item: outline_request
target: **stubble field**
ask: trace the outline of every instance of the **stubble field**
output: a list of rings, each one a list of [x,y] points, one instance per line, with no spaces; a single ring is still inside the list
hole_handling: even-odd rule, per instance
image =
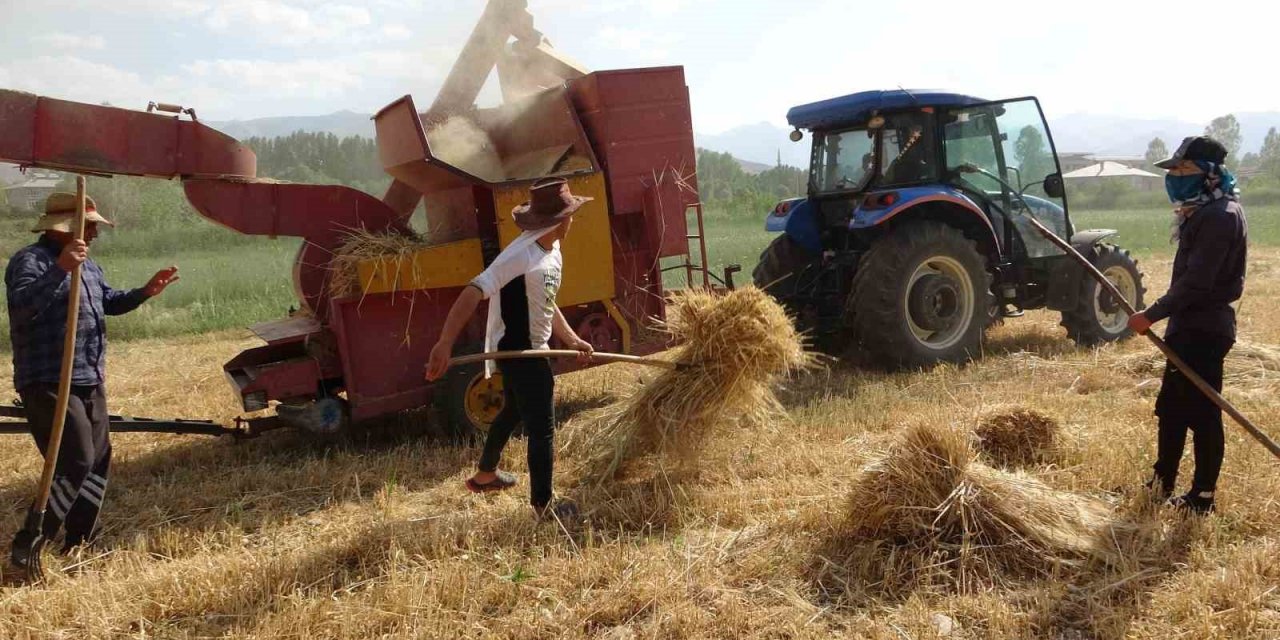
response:
[[[1153,349],[1141,339],[1090,351],[1072,346],[1050,313],[1033,313],[992,330],[982,359],[968,366],[894,375],[836,366],[791,380],[778,392],[787,407],[787,420],[740,429],[710,442],[695,473],[654,464],[581,501],[585,525],[572,531],[531,521],[525,485],[498,497],[474,497],[462,488],[479,450],[450,447],[431,438],[428,424],[382,430],[357,445],[326,449],[297,434],[277,433],[241,443],[197,437],[118,434],[101,545],[37,587],[9,586],[0,590],[0,637],[541,638],[932,638],[948,627],[955,638],[1280,638],[1280,464],[1231,424],[1217,516],[1195,520],[1144,507],[1135,486],[1147,477],[1154,453],[1153,369],[1133,365]],[[1145,532],[1141,545],[1114,559],[1058,568],[1043,576],[1000,576],[985,583],[896,586],[899,581],[839,580],[856,572],[834,556],[859,472],[912,426],[973,429],[986,415],[1021,407],[1052,417],[1062,428],[1055,454],[1022,471],[1054,488],[1105,502],[1110,518]],[[119,342],[112,348],[109,391],[115,413],[231,419],[236,408],[219,370],[220,363],[254,342],[245,331]],[[1280,249],[1256,248],[1241,314],[1242,342],[1280,345]],[[19,526],[39,469],[34,447],[25,435],[0,438],[0,530],[7,536]],[[561,421],[608,401],[618,385],[648,372],[615,364],[561,378],[556,392]],[[1239,370],[1226,395],[1273,436],[1280,436],[1280,406],[1274,401],[1280,371],[1261,366]],[[1170,256],[1162,251],[1142,259],[1153,295],[1167,283]],[[523,473],[524,443],[514,442],[503,465]],[[12,398],[6,370],[0,386]]]

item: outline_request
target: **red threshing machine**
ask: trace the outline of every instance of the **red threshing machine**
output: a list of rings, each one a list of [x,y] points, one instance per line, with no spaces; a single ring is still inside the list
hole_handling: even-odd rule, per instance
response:
[[[682,67],[589,72],[554,50],[534,25],[524,0],[491,0],[433,104],[423,113],[407,95],[374,115],[379,158],[393,181],[382,200],[345,186],[283,183],[256,178],[256,155],[233,139],[198,122],[192,109],[153,103],[146,113],[0,90],[0,161],[93,174],[181,178],[189,201],[202,216],[245,234],[303,238],[292,276],[304,312],[251,328],[267,344],[241,353],[223,367],[248,413],[275,406],[275,415],[239,420],[233,429],[205,422],[117,419],[117,430],[253,434],[279,426],[297,426],[321,433],[341,433],[352,423],[437,404],[461,434],[484,428],[502,406],[500,376],[485,380],[479,366],[460,367],[435,385],[423,380],[423,367],[446,313],[464,286],[518,234],[510,215],[534,180],[550,176],[567,177],[574,192],[596,197],[579,211],[573,234],[564,242],[565,277],[558,301],[567,320],[599,350],[643,355],[666,348],[665,339],[649,327],[664,315],[663,265],[684,270],[689,284],[709,285],[694,169],[695,159],[688,92]],[[337,297],[329,289],[334,252],[352,230],[412,234],[408,219],[420,205],[425,209],[431,242],[407,258],[373,258],[359,263],[359,291]],[[494,108],[476,108],[475,98],[496,66],[504,103]],[[476,314],[459,343],[478,351],[483,341],[483,314]],[[557,373],[580,367],[573,361],[557,361]],[[696,264],[690,253],[691,238],[700,244]],[[21,409],[9,408],[2,415],[21,417]]]

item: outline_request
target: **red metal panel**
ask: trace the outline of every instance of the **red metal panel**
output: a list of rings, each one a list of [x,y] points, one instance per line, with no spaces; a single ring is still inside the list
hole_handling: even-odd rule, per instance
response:
[[[323,322],[329,311],[328,268],[333,252],[351,230],[362,228],[375,233],[394,230],[406,233],[410,231],[398,214],[380,200],[360,191],[339,185],[314,185],[230,180],[192,179],[183,183],[189,201],[197,211],[209,219],[248,235],[291,236],[307,239],[295,264],[295,281],[304,303]]]
[[[351,404],[353,419],[359,420],[391,412],[423,406],[430,398],[429,384],[423,378],[424,368],[431,349],[438,338],[443,321],[462,288],[367,295],[360,299],[333,300],[330,321],[338,338],[338,348],[342,359],[348,399]],[[483,306],[460,341],[475,340],[477,325],[483,317]]]
[[[177,117],[33,96],[0,89],[0,114],[4,115],[4,132],[0,134],[0,160],[27,165],[96,173],[171,177],[182,176],[229,176],[252,177],[256,174],[256,155],[234,139],[197,122],[181,120]]]

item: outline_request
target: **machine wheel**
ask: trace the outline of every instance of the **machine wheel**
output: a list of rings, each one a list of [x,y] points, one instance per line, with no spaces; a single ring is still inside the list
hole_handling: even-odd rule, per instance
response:
[[[796,283],[795,279],[804,268],[813,261],[812,255],[788,234],[782,233],[769,244],[761,254],[757,265],[753,270],[752,275],[755,286],[763,290],[784,303],[788,293],[794,290]]]
[[[938,222],[922,222],[898,228],[876,242],[860,260],[845,307],[845,326],[852,331],[854,341],[862,346],[876,362],[895,368],[915,368],[931,366],[939,362],[961,362],[978,356],[984,330],[989,323],[989,311],[994,303],[986,261],[974,242],[957,229]]]
[[[302,405],[281,404],[276,407],[276,412],[280,419],[289,425],[303,430],[327,442],[338,442],[351,434],[352,423],[350,417],[350,407],[346,400],[335,397],[325,397]]]
[[[489,378],[485,379],[483,362],[452,369],[446,374],[441,405],[449,424],[450,434],[459,443],[478,443],[487,435],[489,427],[505,405],[501,373],[496,372]]]
[[[1096,280],[1087,274],[1082,277],[1081,290],[1076,307],[1062,312],[1061,326],[1065,327],[1069,336],[1079,345],[1090,346],[1106,342],[1112,342],[1129,337],[1133,333],[1127,327],[1128,316]],[[1144,309],[1143,274],[1129,252],[1110,244],[1100,244],[1095,249],[1091,261],[1121,292],[1136,309]]]

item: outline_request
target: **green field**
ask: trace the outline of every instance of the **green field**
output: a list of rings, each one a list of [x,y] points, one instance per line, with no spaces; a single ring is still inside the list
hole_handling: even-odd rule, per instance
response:
[[[109,231],[93,246],[93,254],[106,271],[110,283],[119,289],[140,286],[156,270],[173,263],[180,267],[181,281],[170,290],[132,314],[110,319],[111,339],[122,340],[206,332],[237,327],[285,316],[289,308],[297,305],[291,285],[291,268],[299,240],[244,237],[217,227],[193,215],[190,226],[137,231]],[[763,231],[763,215],[731,215],[711,209],[706,220],[709,259],[714,273],[721,273],[725,265],[737,263],[743,268],[736,282],[746,282],[761,250],[774,235]],[[1168,211],[1153,210],[1085,211],[1073,214],[1076,228],[1113,228],[1121,232],[1116,242],[1142,256],[1168,256],[1175,249],[1169,241],[1170,219]],[[1261,207],[1249,209],[1251,241],[1255,246],[1280,245],[1280,207]],[[0,221],[0,252],[7,256],[35,237],[23,230],[28,221],[10,220]],[[7,314],[0,314],[0,351],[9,351]],[[682,282],[683,274],[674,272],[667,275],[668,283]]]

